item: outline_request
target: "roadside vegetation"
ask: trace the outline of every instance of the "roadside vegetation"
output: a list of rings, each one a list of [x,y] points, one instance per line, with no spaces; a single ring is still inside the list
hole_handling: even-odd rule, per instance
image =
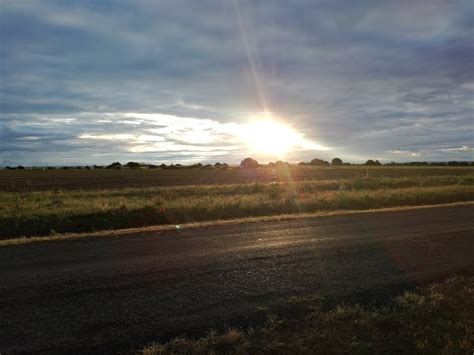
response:
[[[385,305],[372,305],[344,304],[328,310],[323,308],[321,299],[314,297],[296,297],[289,300],[288,305],[293,311],[293,316],[279,317],[270,315],[264,326],[244,330],[230,329],[222,334],[212,331],[200,339],[176,338],[166,343],[154,343],[143,350],[144,355],[161,354],[265,354],[352,353],[388,353],[392,354],[415,353],[471,354],[474,347],[474,277],[458,277],[406,292]]]
[[[216,185],[204,185],[87,190],[71,190],[16,192],[0,192],[0,238],[4,239],[22,236],[45,236],[60,233],[88,232],[155,225],[176,224],[284,214],[321,212],[341,210],[360,210],[404,206],[432,205],[465,201],[474,201],[474,175],[472,174],[452,176],[361,177],[293,182],[236,184]]]

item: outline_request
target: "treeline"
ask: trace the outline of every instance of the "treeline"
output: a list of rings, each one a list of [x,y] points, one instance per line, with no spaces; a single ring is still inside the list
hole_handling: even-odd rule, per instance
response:
[[[278,168],[297,165],[302,166],[334,167],[343,166],[420,166],[443,167],[448,166],[452,167],[459,166],[474,166],[474,162],[460,161],[436,162],[391,162],[382,164],[379,160],[368,159],[364,164],[355,164],[347,162],[343,162],[341,158],[334,158],[330,162],[319,158],[315,158],[308,162],[301,162],[297,164],[293,164],[286,162],[280,161],[264,163],[260,163],[255,159],[248,157],[241,161],[240,166],[242,168],[251,169],[261,167],[267,167]],[[76,170],[114,169],[118,170],[123,169],[227,169],[231,167],[226,163],[205,164],[199,163],[189,165],[177,164],[160,164],[160,165],[132,162],[132,161],[122,165],[120,162],[114,162],[109,165],[104,166],[98,165],[51,167],[53,166],[41,167],[30,167],[26,168],[21,165],[14,167],[6,165],[5,170],[68,170],[78,169]]]
[[[436,162],[392,162],[383,164],[378,160],[369,159],[364,164],[354,164],[347,162],[343,162],[342,159],[336,157],[331,160],[331,162],[319,158],[315,158],[308,162],[301,162],[296,165],[301,166],[316,166],[323,167],[346,166],[417,166],[474,166],[474,162],[460,161]],[[247,158],[241,161],[240,167],[245,168],[254,168],[264,166],[277,167],[286,166],[290,166],[291,164],[287,162],[278,161],[274,163],[272,162],[265,164],[261,164],[253,158]]]
[[[75,166],[70,166],[54,167],[50,166],[44,167],[30,167],[26,168],[21,165],[15,167],[7,166],[3,169],[10,170],[61,170],[89,170],[114,169],[118,170],[123,169],[191,169],[195,168],[210,169],[220,168],[221,169],[226,169],[230,166],[226,163],[222,163],[218,162],[214,164],[206,164],[198,163],[189,165],[177,164],[168,164],[170,165],[162,164],[158,165],[152,164],[133,162],[129,162],[123,165],[119,162],[114,162],[109,165]]]

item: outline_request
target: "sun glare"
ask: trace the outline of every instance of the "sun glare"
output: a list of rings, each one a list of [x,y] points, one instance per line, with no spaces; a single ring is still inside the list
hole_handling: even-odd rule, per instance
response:
[[[304,138],[303,134],[298,132],[291,127],[275,120],[270,116],[266,115],[263,118],[251,123],[245,125],[241,132],[241,138],[249,147],[254,152],[275,155],[282,155],[296,148],[322,150],[326,149],[325,148]]]

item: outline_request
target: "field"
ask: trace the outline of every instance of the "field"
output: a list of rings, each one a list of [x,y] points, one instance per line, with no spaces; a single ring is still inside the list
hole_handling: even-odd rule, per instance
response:
[[[440,204],[474,200],[474,168],[407,168],[381,167],[376,168],[356,167],[334,168],[293,167],[280,169],[263,168],[255,169],[236,169],[104,170],[50,170],[0,171],[0,239],[23,236],[46,236],[60,233],[85,232],[169,224],[177,225],[185,223],[286,214],[349,210],[359,210],[392,207]]]
[[[401,177],[458,176],[474,176],[474,168],[466,167],[391,167],[387,166],[375,167],[356,166],[331,168],[321,167],[303,167],[292,166],[285,168],[275,169],[268,167],[263,167],[256,169],[241,169],[237,168],[219,169],[185,169],[139,169],[135,170],[131,169],[114,170],[98,169],[87,170],[83,169],[55,170],[34,169],[20,170],[0,170],[0,191],[11,191],[70,190],[103,189],[133,187],[148,187],[194,185],[260,183],[315,180],[364,178]]]
[[[381,353],[467,353],[472,350],[473,248],[474,168],[354,167],[337,168],[298,167],[245,169],[29,170],[0,170],[0,277],[3,288],[0,298],[0,313],[6,319],[0,352],[135,353],[141,348],[145,354],[190,353]],[[458,277],[426,287],[430,283],[454,275]]]

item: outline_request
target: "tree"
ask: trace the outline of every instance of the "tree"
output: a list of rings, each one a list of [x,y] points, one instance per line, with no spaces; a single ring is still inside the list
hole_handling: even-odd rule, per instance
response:
[[[278,162],[275,162],[274,166],[277,168],[281,168],[289,166],[289,163],[288,162],[284,162],[280,160],[276,161]]]
[[[310,165],[317,166],[327,166],[331,165],[327,161],[317,158],[311,160]]]
[[[122,166],[120,162],[115,162],[111,164],[106,167],[106,169],[121,169]]]
[[[131,169],[138,169],[140,168],[140,164],[139,163],[131,161],[124,165],[127,167]]]
[[[258,167],[259,165],[258,161],[249,157],[248,157],[241,161],[240,168],[250,169],[254,169]]]
[[[341,159],[336,157],[337,158],[332,159],[331,165],[336,166],[341,166],[343,163]]]
[[[369,160],[368,159],[364,165],[370,166],[381,165],[381,163],[377,160],[373,161],[375,160],[370,159]]]

